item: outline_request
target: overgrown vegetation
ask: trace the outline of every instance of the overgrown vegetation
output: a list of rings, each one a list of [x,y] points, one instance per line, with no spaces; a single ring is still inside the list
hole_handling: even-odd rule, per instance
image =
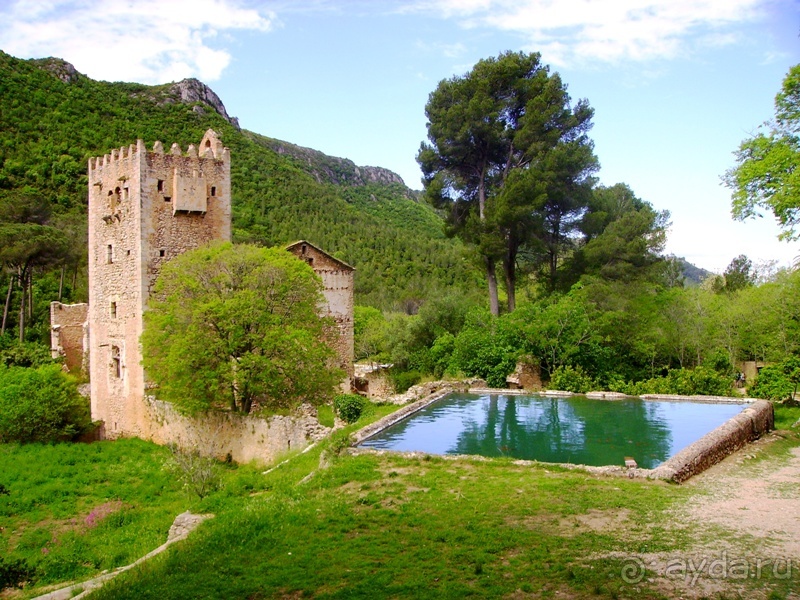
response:
[[[175,516],[193,506],[193,500],[163,466],[170,454],[167,448],[133,439],[89,444],[0,444],[0,476],[8,493],[0,496],[0,553],[7,568],[14,567],[17,577],[41,586],[57,582],[87,578],[103,570],[128,564],[164,542],[166,533]]]
[[[333,404],[335,410],[339,417],[347,423],[355,423],[361,416],[368,400],[357,394],[340,394],[335,397]]]
[[[263,409],[291,409],[304,402],[320,404],[331,398],[335,387],[342,377],[342,370],[327,365],[335,353],[325,333],[329,320],[318,315],[318,308],[322,300],[322,285],[310,267],[286,251],[241,244],[220,243],[185,252],[163,266],[144,317],[143,363],[150,377],[159,385],[156,394],[189,414],[222,407],[249,414],[255,402]]]
[[[87,247],[86,210],[88,158],[143,139],[149,148],[157,140],[183,146],[198,142],[207,128],[214,128],[232,151],[233,228],[235,240],[277,247],[305,238],[357,268],[356,292],[361,302],[388,309],[415,310],[425,299],[450,286],[472,295],[477,275],[463,246],[445,237],[440,219],[430,207],[415,201],[412,192],[398,183],[358,185],[354,177],[319,179],[318,163],[328,157],[320,154],[313,163],[274,150],[275,141],[234,127],[206,105],[202,111],[194,111],[195,106],[176,101],[168,86],[99,82],[77,74],[64,81],[55,75],[66,72],[59,60],[24,61],[0,52],[0,109],[4,125],[0,130],[0,262],[3,266],[0,282],[6,309],[0,332],[1,346],[13,338],[49,343],[49,301],[79,302],[87,299],[86,266]],[[355,165],[343,163],[346,170],[355,171]]]
[[[74,439],[91,427],[89,401],[78,393],[75,380],[62,372],[59,365],[51,364],[33,368],[0,366],[0,443],[17,442],[21,443],[66,441]]]

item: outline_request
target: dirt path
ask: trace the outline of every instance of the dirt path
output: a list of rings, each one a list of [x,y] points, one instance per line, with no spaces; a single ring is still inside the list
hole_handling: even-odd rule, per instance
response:
[[[766,450],[766,446],[776,441],[776,434],[772,434],[728,458],[722,463],[686,483],[703,494],[695,496],[687,507],[687,515],[692,519],[701,523],[717,525],[755,538],[755,550],[765,551],[775,555],[798,559],[800,570],[800,447],[793,447],[787,460],[776,459],[758,460],[760,454]]]
[[[641,557],[643,563],[649,567],[648,580],[669,597],[693,598],[720,597],[769,598],[774,597],[800,599],[800,447],[794,446],[786,455],[775,451],[777,444],[785,443],[779,434],[773,433],[727,458],[722,462],[684,484],[695,492],[687,503],[674,514],[673,528],[689,530],[695,539],[685,556],[650,555]]]

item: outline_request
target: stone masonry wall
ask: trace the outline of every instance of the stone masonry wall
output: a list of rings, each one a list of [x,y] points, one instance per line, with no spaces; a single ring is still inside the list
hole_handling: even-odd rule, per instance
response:
[[[144,403],[146,377],[142,368],[139,341],[143,326],[142,316],[154,282],[165,260],[210,241],[230,239],[230,153],[210,129],[200,143],[200,150],[191,144],[185,154],[176,143],[167,154],[159,141],[149,153],[141,141],[89,161],[89,335],[92,418],[104,422],[102,435],[108,439],[124,435],[151,438],[149,413]]]
[[[63,357],[65,365],[71,373],[79,373],[88,370],[88,332],[87,328],[88,304],[84,303],[68,305],[55,301],[50,304],[51,328],[51,351],[53,358]]]
[[[151,440],[160,444],[174,444],[185,450],[198,450],[201,454],[223,460],[229,457],[239,463],[254,461],[264,464],[270,463],[286,452],[303,448],[325,436],[331,430],[319,424],[314,407],[304,405],[301,414],[290,416],[275,416],[264,418],[228,412],[211,412],[195,417],[188,417],[181,414],[169,403],[156,400],[150,396],[145,399],[148,417],[151,422]]]
[[[653,476],[680,483],[705,470],[748,443],[757,439],[774,428],[774,408],[771,402],[758,400],[714,430],[687,447],[652,471]]]
[[[334,345],[339,358],[339,365],[347,374],[341,386],[343,392],[350,392],[354,376],[353,358],[354,354],[354,326],[353,322],[354,300],[354,269],[324,252],[307,242],[301,241],[289,246],[287,250],[306,261],[322,280],[325,305],[320,307],[320,312],[333,318],[336,324],[338,334]]]

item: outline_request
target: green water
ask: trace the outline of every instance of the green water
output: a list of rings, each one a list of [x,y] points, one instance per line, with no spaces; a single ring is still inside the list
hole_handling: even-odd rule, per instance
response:
[[[641,468],[653,468],[741,411],[746,403],[720,404],[679,401],[647,401],[639,399],[607,400],[592,400],[582,396],[555,398],[534,395],[472,394],[451,394],[365,441],[361,446],[406,451],[420,451],[435,454],[469,454],[487,456],[503,456],[548,462],[594,465],[623,465],[625,457],[633,457]]]

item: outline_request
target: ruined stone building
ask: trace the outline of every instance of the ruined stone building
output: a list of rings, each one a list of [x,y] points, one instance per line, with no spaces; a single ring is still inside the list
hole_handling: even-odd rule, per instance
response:
[[[322,313],[334,319],[338,332],[336,348],[339,359],[339,366],[347,373],[341,387],[344,392],[350,392],[354,376],[353,358],[354,354],[354,325],[353,321],[354,307],[353,295],[354,283],[354,268],[320,249],[309,242],[302,240],[289,245],[286,249],[294,255],[308,263],[317,275],[321,278],[326,305],[320,308]]]
[[[63,356],[70,370],[84,369],[88,358],[92,419],[103,422],[101,437],[137,436],[163,443],[196,437],[205,425],[178,415],[171,408],[148,397],[146,377],[141,362],[140,336],[143,328],[143,314],[153,286],[164,262],[186,251],[216,240],[231,240],[231,207],[230,154],[213,130],[208,130],[197,148],[191,144],[185,152],[175,143],[167,152],[159,141],[148,151],[142,140],[89,161],[89,305],[51,304],[51,338],[53,354]],[[348,376],[341,386],[349,391],[353,373],[353,268],[306,242],[298,242],[287,249],[308,262],[322,279],[326,304],[320,311],[333,317],[340,333],[337,349],[342,367]],[[276,423],[233,425],[233,415],[222,429],[215,425],[213,436],[226,438],[221,444],[238,460],[265,459],[283,449],[301,444],[308,435],[308,424],[299,427],[285,422],[276,431]]]
[[[88,374],[88,351],[89,347],[88,332],[88,304],[83,303],[69,305],[54,301],[50,307],[51,333],[51,354],[53,358],[63,358],[64,364],[70,372]]]
[[[159,141],[149,152],[141,141],[89,161],[89,305],[88,316],[92,418],[104,422],[104,438],[131,435],[150,438],[149,421],[144,403],[145,381],[139,340],[143,326],[142,316],[153,285],[164,262],[183,252],[215,240],[231,240],[230,154],[213,131],[208,130],[198,146],[190,145],[185,154],[176,143],[166,152]]]

